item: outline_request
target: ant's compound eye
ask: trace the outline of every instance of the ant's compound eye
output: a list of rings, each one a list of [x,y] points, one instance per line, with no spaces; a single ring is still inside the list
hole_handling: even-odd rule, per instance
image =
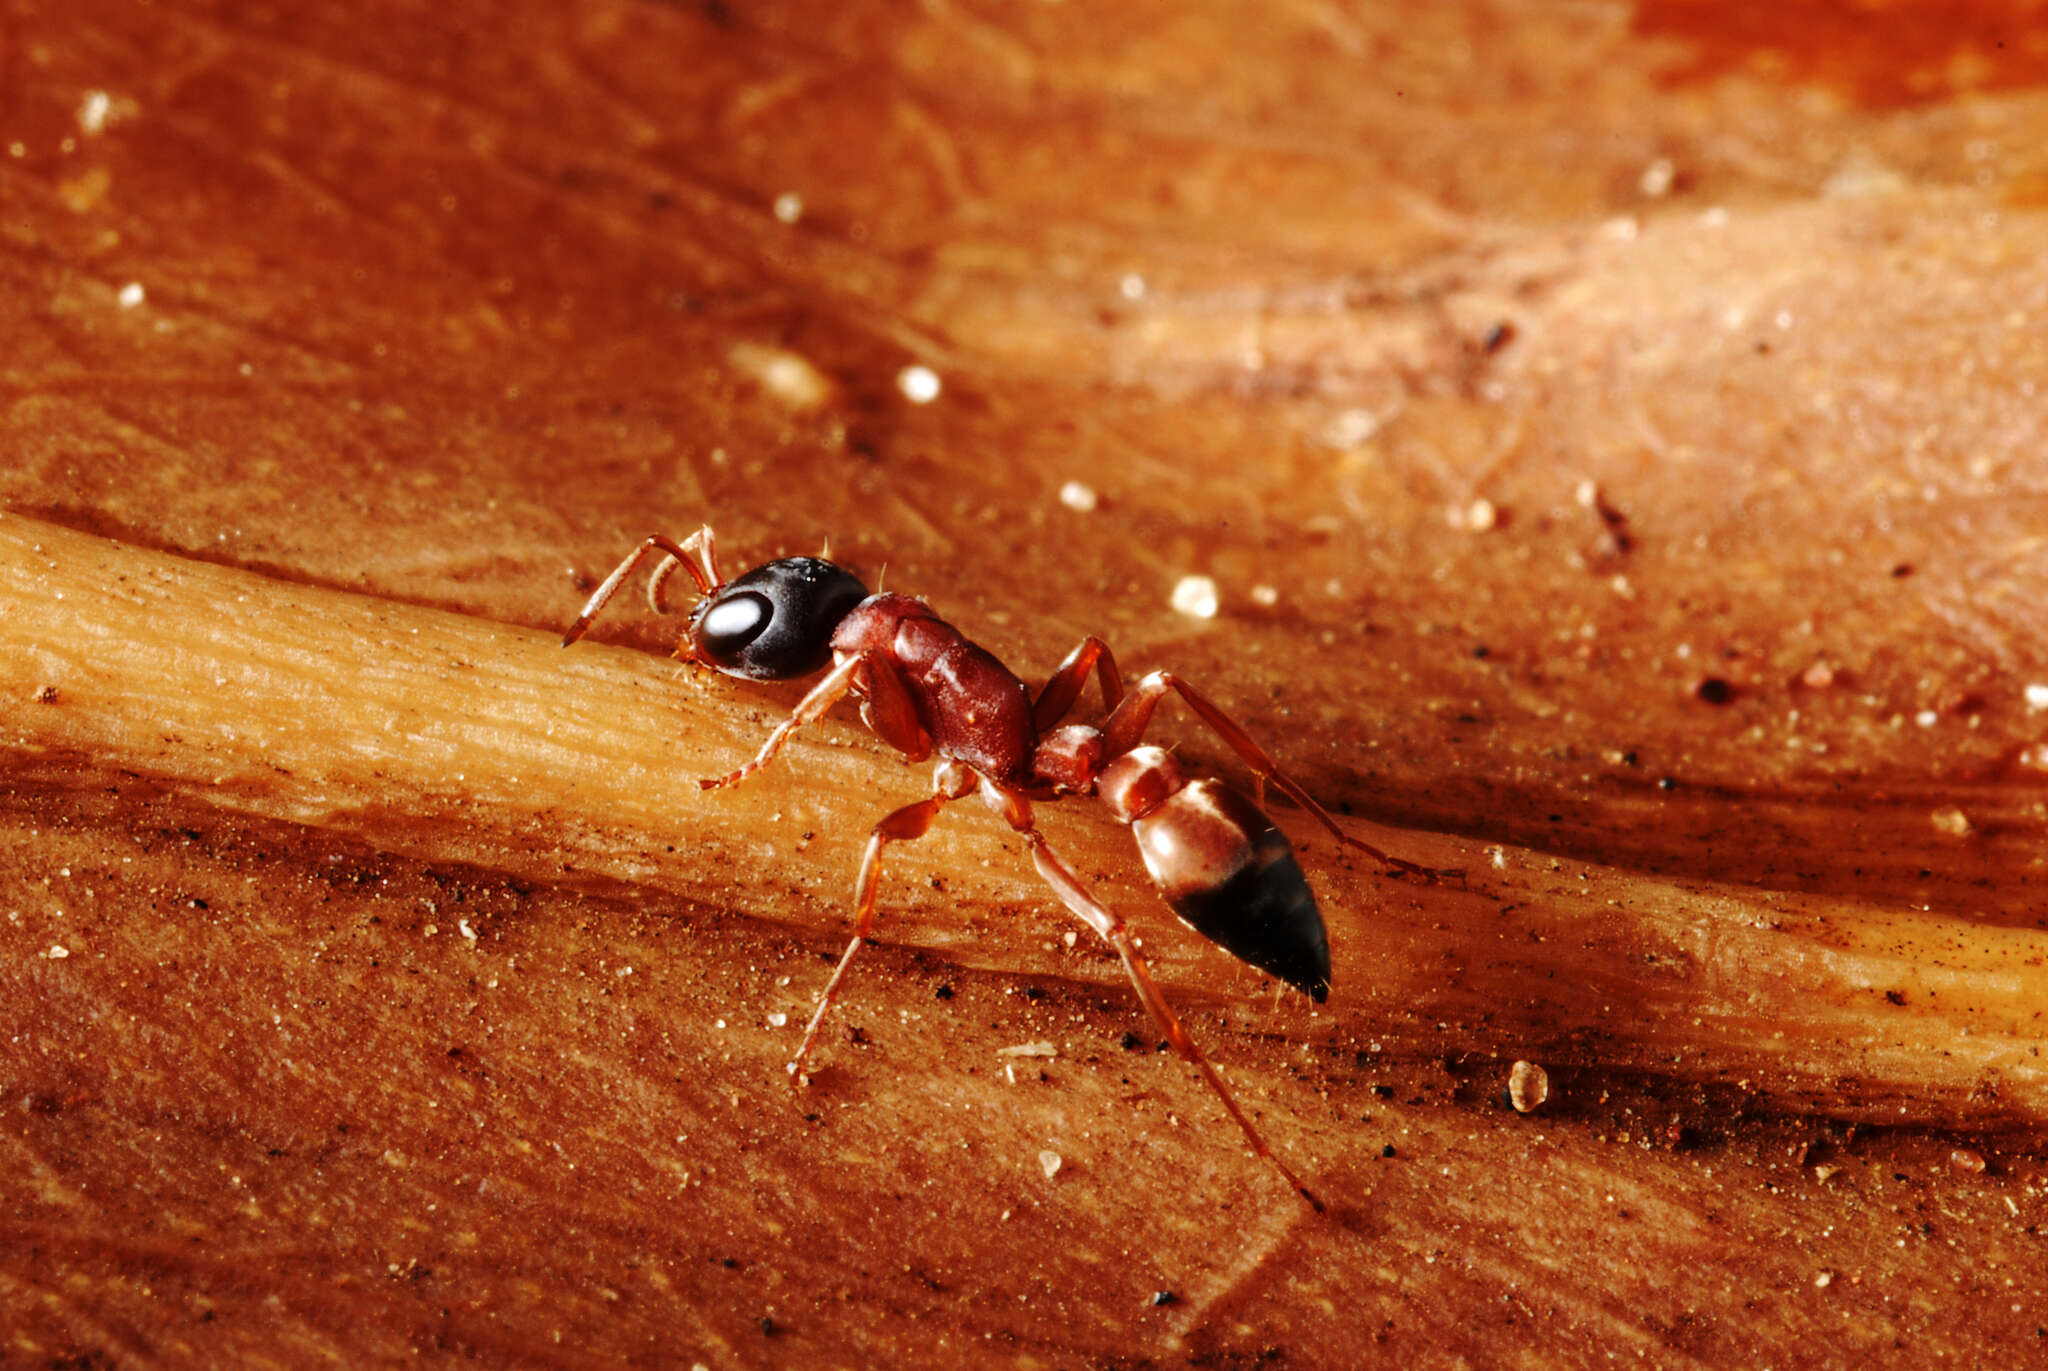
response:
[[[696,621],[694,635],[700,652],[716,664],[722,665],[732,661],[768,627],[774,611],[766,598],[756,593],[742,592],[737,594],[722,595],[706,602],[706,608]]]
[[[808,675],[824,667],[831,657],[831,638],[840,621],[869,594],[857,577],[835,564],[815,557],[779,558],[717,588],[692,611],[686,634],[693,656],[728,674],[754,679],[786,680]]]

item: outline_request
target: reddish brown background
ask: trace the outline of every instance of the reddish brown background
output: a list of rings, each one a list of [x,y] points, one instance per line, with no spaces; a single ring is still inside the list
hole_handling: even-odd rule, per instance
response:
[[[12,2],[0,13],[0,506],[15,624],[0,712],[0,1365],[1847,1366],[2047,1357],[2042,928],[2043,718],[2023,693],[2047,680],[2048,34],[2037,5],[1782,5],[1732,22],[1719,5],[433,7]],[[1111,963],[1077,944],[985,815],[898,864],[885,937],[861,968],[820,1079],[791,1097],[779,1072],[839,935],[867,817],[920,792],[846,727],[747,795],[674,801],[666,839],[637,812],[614,850],[580,827],[560,844],[515,794],[335,766],[346,801],[316,794],[308,761],[265,789],[226,761],[237,716],[251,728],[327,707],[184,671],[245,614],[289,651],[299,623],[340,698],[375,702],[374,642],[352,663],[337,625],[433,628],[473,655],[431,707],[488,714],[496,682],[543,670],[539,637],[494,635],[484,620],[555,630],[634,538],[710,519],[733,557],[812,548],[930,597],[1029,675],[1093,630],[1135,667],[1173,665],[1223,700],[1358,833],[1471,875],[1464,889],[1418,890],[1342,858],[1283,811],[1331,908],[1339,984],[1313,1014],[1160,923],[1121,837],[1094,814],[1061,819],[1057,839],[1148,923],[1176,995],[1278,1143],[1336,1203],[1315,1222],[1251,1160],[1184,1072],[1118,1044],[1144,1028]],[[631,788],[661,814],[667,783],[742,754],[790,695],[683,679],[656,657],[548,658],[561,717],[603,728],[610,702],[641,691],[676,740]],[[18,515],[140,549],[88,612]],[[222,738],[156,736],[108,684],[161,686]],[[812,408],[777,397],[741,343],[806,358],[830,382]],[[1552,1067],[1552,1108],[1524,1120],[1500,1106],[1507,1061],[1534,1054]],[[1209,574],[1221,615],[1192,621],[1168,607],[1174,582]],[[936,403],[909,405],[894,382],[918,360],[943,377]],[[129,614],[131,583],[201,589]],[[999,1048],[1054,1041],[1014,1083]],[[644,612],[599,636],[661,646]],[[1226,763],[1176,714],[1187,756]],[[1093,511],[1070,509],[1062,485],[1091,486]]]

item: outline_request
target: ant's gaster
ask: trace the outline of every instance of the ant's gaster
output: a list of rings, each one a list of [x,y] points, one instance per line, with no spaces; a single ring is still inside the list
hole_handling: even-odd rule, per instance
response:
[[[736,784],[768,764],[795,730],[816,721],[849,692],[859,699],[862,722],[912,762],[938,757],[931,796],[888,813],[869,835],[856,882],[854,930],[788,1068],[799,1079],[852,960],[874,927],[883,848],[923,837],[944,805],[976,793],[1023,837],[1039,874],[1072,912],[1116,949],[1140,998],[1169,1041],[1197,1069],[1250,1142],[1319,1213],[1324,1206],[1265,1141],[1167,1003],[1124,921],[1094,898],[1034,827],[1032,802],[1094,793],[1134,832],[1145,865],[1169,905],[1190,927],[1237,957],[1325,1002],[1331,979],[1324,922],[1288,840],[1254,801],[1214,779],[1186,780],[1168,753],[1140,742],[1158,703],[1172,690],[1244,760],[1259,782],[1278,787],[1345,844],[1363,850],[1395,873],[1430,879],[1441,873],[1392,857],[1350,836],[1234,722],[1183,679],[1155,670],[1127,691],[1107,645],[1091,635],[1073,650],[1035,697],[1020,678],[916,598],[896,593],[871,594],[851,572],[819,557],[779,558],[729,581],[719,575],[712,530],[706,525],[679,544],[661,534],[648,537],[598,586],[562,641],[573,644],[629,577],[651,556],[660,559],[647,587],[650,604],[662,613],[664,584],[679,565],[690,573],[702,595],[689,616],[675,654],[736,677],[787,681],[830,668],[744,766],[698,784],[707,790]],[[1062,724],[1093,671],[1107,714],[1100,726]]]

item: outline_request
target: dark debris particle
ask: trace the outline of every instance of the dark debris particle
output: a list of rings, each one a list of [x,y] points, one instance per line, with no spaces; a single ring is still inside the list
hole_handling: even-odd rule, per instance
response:
[[[759,1320],[759,1326],[764,1337],[773,1337],[779,1332],[778,1328],[772,1317],[764,1316]]]
[[[1476,659],[1484,660],[1490,656],[1490,648],[1486,645],[1480,644],[1474,646],[1471,650],[1471,655]]]
[[[1045,998],[1047,992],[1041,988],[1034,986],[1028,986],[1023,989],[1022,993],[1026,999],[1035,1002]]]
[[[1679,784],[1675,777],[1666,776],[1659,778],[1657,783],[1659,790],[1667,792],[1674,791]]]
[[[1915,568],[1909,563],[1901,562],[1893,566],[1890,571],[1890,575],[1894,578],[1904,578],[1913,574]]]
[[[33,693],[33,700],[38,703],[49,704],[57,703],[59,699],[59,691],[56,686],[49,684],[42,684]]]
[[[941,1001],[949,1001],[954,998],[955,993],[950,984],[940,984],[935,991],[935,998]]]
[[[1387,1144],[1383,1146],[1381,1153],[1382,1158],[1391,1159],[1397,1157],[1397,1152],[1395,1146],[1391,1144]]]
[[[1169,1290],[1157,1290],[1151,1295],[1150,1304],[1154,1307],[1170,1306],[1179,1302],[1179,1297],[1173,1292]]]
[[[1126,1030],[1119,1039],[1119,1047],[1126,1051],[1135,1051],[1143,1045],[1142,1040],[1133,1032]]]
[[[1695,696],[1705,703],[1716,705],[1726,704],[1735,697],[1735,687],[1725,678],[1709,676],[1699,681],[1695,688]]]

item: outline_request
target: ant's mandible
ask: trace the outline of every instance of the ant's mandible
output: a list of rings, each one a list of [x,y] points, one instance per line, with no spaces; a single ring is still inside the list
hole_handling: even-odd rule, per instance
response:
[[[1288,840],[1252,800],[1215,779],[1186,780],[1167,751],[1140,742],[1157,704],[1172,690],[1242,758],[1261,783],[1277,786],[1346,845],[1363,850],[1394,873],[1434,879],[1436,871],[1388,855],[1348,835],[1246,732],[1188,683],[1164,671],[1152,672],[1127,691],[1107,645],[1091,635],[1075,648],[1036,695],[995,656],[968,640],[921,599],[894,593],[871,594],[854,574],[820,557],[782,557],[727,582],[718,572],[712,529],[707,524],[680,544],[660,534],[647,537],[597,588],[563,638],[571,645],[646,558],[661,558],[647,588],[651,606],[664,613],[663,588],[678,565],[689,572],[703,595],[690,614],[675,654],[732,676],[787,681],[830,668],[747,764],[724,776],[699,781],[704,790],[734,785],[768,764],[795,730],[816,721],[849,692],[860,700],[862,722],[913,763],[937,755],[932,796],[888,813],[869,835],[856,883],[854,930],[788,1068],[799,1080],[827,1012],[875,921],[882,851],[888,844],[923,837],[944,805],[976,792],[1027,841],[1035,868],[1064,904],[1117,951],[1140,998],[1169,1041],[1198,1070],[1252,1146],[1319,1213],[1324,1206],[1265,1141],[1167,1003],[1124,921],[1096,900],[1050,848],[1033,823],[1032,802],[1093,793],[1133,830],[1146,867],[1170,906],[1187,925],[1240,959],[1326,1001],[1331,967],[1324,921]],[[1107,709],[1100,726],[1061,724],[1094,671]]]

